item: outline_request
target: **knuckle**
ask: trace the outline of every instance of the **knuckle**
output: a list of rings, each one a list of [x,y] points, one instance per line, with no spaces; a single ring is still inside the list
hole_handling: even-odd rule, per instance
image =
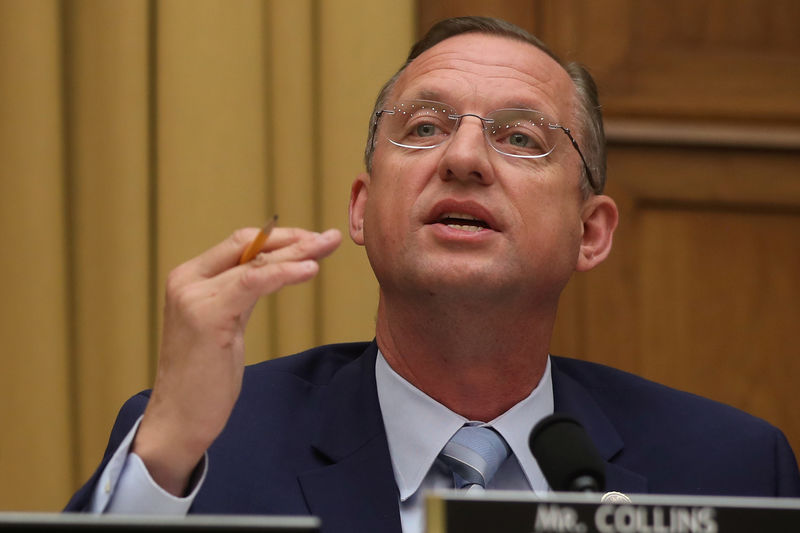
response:
[[[254,267],[263,266],[270,263],[271,254],[266,252],[260,252],[251,260],[250,264]]]
[[[249,292],[254,290],[258,288],[260,284],[260,274],[259,269],[248,269],[243,270],[241,275],[238,279],[241,288],[245,291]]]
[[[193,307],[193,292],[186,287],[182,287],[174,291],[167,293],[166,304],[167,309],[182,316],[185,316],[190,314]]]
[[[274,269],[275,277],[282,281],[291,275],[292,269],[288,263],[277,263]]]
[[[305,229],[293,227],[280,229],[284,232],[283,239],[287,246],[295,247],[300,243],[302,243],[308,239],[313,233]]]
[[[229,240],[238,247],[240,247],[250,242],[253,236],[252,228],[238,228],[229,236]]]
[[[181,308],[184,322],[188,325],[191,330],[197,332],[206,332],[209,324],[207,313],[203,312],[203,308],[195,302],[191,302]]]
[[[165,283],[166,296],[169,299],[178,293],[183,285],[183,278],[184,278],[182,265],[169,272],[166,278]]]
[[[190,285],[181,287],[176,290],[167,293],[165,304],[165,321],[181,324],[193,331],[202,331],[206,319],[200,296],[196,287]]]
[[[282,287],[287,284],[287,281],[292,279],[296,276],[295,269],[291,263],[283,262],[276,262],[268,265],[264,268],[249,269],[243,272],[239,280],[240,286],[244,291],[262,294],[267,294],[278,290]]]
[[[178,309],[187,309],[191,308],[192,299],[192,292],[186,287],[182,287],[168,294],[168,298],[174,307]]]
[[[297,240],[303,237],[308,234],[308,231],[300,228],[293,227],[285,228],[284,229],[288,234],[288,235],[291,240]]]
[[[299,256],[303,257],[307,256],[315,251],[317,247],[317,241],[313,238],[306,238],[298,241],[295,245],[295,249]]]

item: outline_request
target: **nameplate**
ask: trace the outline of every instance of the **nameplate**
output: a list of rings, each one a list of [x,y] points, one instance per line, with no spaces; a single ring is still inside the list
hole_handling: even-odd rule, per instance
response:
[[[628,495],[631,503],[601,503],[601,495],[562,493],[554,493],[541,497],[525,492],[488,491],[468,496],[462,491],[437,491],[429,494],[426,503],[427,533],[709,533],[763,533],[800,531],[800,499],[747,498]]]

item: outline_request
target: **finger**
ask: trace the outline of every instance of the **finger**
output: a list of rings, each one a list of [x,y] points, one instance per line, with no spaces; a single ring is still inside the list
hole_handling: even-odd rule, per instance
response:
[[[317,260],[326,257],[336,249],[341,242],[342,237],[340,231],[336,229],[331,229],[322,233],[304,237],[295,242],[290,245],[278,248],[271,251],[265,251],[258,255],[250,264],[254,267],[259,267],[266,264],[273,263],[278,263],[286,261],[300,261],[306,259],[313,259]]]
[[[243,249],[258,235],[259,229],[250,227],[237,230],[229,237],[201,254],[179,266],[176,270],[176,276],[189,280],[196,280],[200,278],[210,278],[238,264]],[[315,233],[299,228],[276,228],[272,232],[264,247],[266,249],[274,249],[287,246],[302,238],[315,235]]]
[[[301,283],[312,279],[319,271],[319,264],[313,258],[300,261],[287,261],[271,264],[267,264],[257,268],[239,268],[228,271],[207,282],[214,286],[208,288],[216,293],[217,304],[231,316],[247,316],[252,307],[260,297],[273,293],[286,286]]]
[[[322,234],[305,235],[300,241],[270,253],[262,253],[255,259],[247,264],[232,268],[202,282],[198,286],[202,286],[201,293],[209,296],[208,302],[218,311],[228,316],[239,316],[245,325],[253,306],[260,297],[277,291],[287,285],[304,282],[314,277],[319,269],[316,261],[332,253],[341,242],[341,233],[337,230],[330,230]],[[290,249],[294,251],[284,253],[280,261],[276,261],[272,254]]]
[[[278,249],[272,252],[265,252],[246,265],[241,265],[223,272],[210,281],[209,289],[220,295],[220,300],[231,306],[230,312],[237,313],[254,303],[261,296],[274,292],[287,285],[306,281],[315,275],[319,268],[317,261],[331,254],[341,244],[341,234],[336,228],[320,234],[306,236],[296,243]]]

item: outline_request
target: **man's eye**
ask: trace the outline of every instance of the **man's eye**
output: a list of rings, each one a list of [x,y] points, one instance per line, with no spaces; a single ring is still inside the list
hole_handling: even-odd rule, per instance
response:
[[[521,148],[527,147],[531,144],[531,140],[529,136],[519,133],[515,133],[510,135],[508,139],[509,144],[518,147],[523,147]]]
[[[431,124],[420,124],[415,128],[415,132],[417,136],[423,137],[427,137],[432,136],[436,134],[436,127]]]

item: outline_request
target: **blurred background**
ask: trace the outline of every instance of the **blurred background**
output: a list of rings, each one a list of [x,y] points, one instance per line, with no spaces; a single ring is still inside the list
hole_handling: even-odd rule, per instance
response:
[[[3,288],[0,303],[0,510],[58,510],[97,465],[118,408],[126,398],[151,384],[157,359],[164,279],[171,269],[229,235],[238,226],[260,226],[275,212],[283,225],[345,229],[349,185],[359,171],[370,112],[379,87],[401,64],[413,40],[442,17],[469,14],[500,16],[534,32],[565,58],[587,64],[599,83],[609,141],[609,193],[619,203],[622,219],[611,258],[595,271],[577,276],[564,294],[552,352],[609,364],[740,407],[781,427],[800,453],[800,401],[796,393],[800,360],[800,4],[791,0],[674,0],[670,2],[549,0],[0,0],[0,274]],[[363,251],[347,240],[314,281],[260,301],[246,336],[249,363],[294,352],[319,343],[372,339],[377,289]]]

